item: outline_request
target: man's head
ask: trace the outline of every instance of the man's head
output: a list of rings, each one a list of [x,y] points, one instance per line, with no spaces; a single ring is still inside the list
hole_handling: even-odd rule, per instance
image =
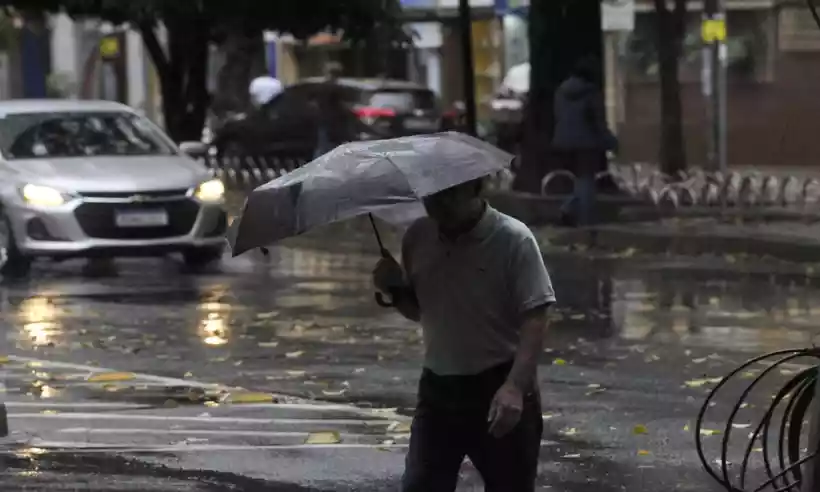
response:
[[[586,55],[577,60],[572,71],[573,75],[581,78],[593,83],[598,83],[601,77],[601,61],[595,55]]]
[[[254,106],[259,107],[268,103],[278,96],[283,92],[284,88],[281,82],[275,78],[268,75],[253,78],[249,87],[249,96]]]
[[[423,203],[428,215],[432,219],[443,229],[457,229],[466,222],[475,218],[477,212],[483,208],[483,200],[482,195],[484,179],[477,179],[444,190],[424,198]]]

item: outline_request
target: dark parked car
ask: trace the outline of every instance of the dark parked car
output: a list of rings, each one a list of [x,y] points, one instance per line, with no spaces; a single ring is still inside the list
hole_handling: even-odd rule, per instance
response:
[[[457,115],[443,112],[437,96],[424,86],[408,82],[382,79],[359,79],[341,78],[331,85],[321,78],[307,79],[289,87],[269,104],[244,114],[236,114],[213,129],[212,145],[220,155],[252,155],[269,154],[292,155],[311,155],[316,145],[319,120],[329,118],[322,110],[323,102],[332,90],[349,113],[331,118],[346,140],[386,138],[455,129]]]

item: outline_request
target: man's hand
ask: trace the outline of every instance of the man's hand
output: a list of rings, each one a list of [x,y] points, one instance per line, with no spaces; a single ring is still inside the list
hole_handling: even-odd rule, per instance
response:
[[[389,294],[392,290],[405,287],[404,273],[400,264],[392,257],[383,257],[377,264],[373,272],[373,282],[376,289],[384,293]]]
[[[514,384],[508,381],[497,391],[491,404],[488,416],[488,420],[490,424],[488,432],[496,438],[500,438],[512,431],[519,422],[523,411],[523,392]]]

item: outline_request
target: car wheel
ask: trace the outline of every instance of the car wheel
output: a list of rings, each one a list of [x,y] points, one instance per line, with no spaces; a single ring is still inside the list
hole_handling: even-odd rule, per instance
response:
[[[21,254],[17,246],[12,229],[6,216],[0,216],[0,276],[16,278],[24,277],[29,274],[31,269],[32,259]]]
[[[209,266],[220,261],[223,254],[224,248],[220,246],[221,247],[209,247],[193,248],[188,250],[183,253],[183,258],[185,265],[191,268],[201,268]]]

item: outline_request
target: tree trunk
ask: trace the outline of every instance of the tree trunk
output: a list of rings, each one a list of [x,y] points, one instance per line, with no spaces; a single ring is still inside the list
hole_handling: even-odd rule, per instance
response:
[[[685,145],[683,130],[683,111],[681,97],[681,86],[679,78],[679,63],[686,23],[686,0],[675,0],[674,10],[670,11],[665,0],[654,0],[657,18],[659,66],[661,101],[661,120],[660,165],[662,172],[673,177],[687,168]]]
[[[580,57],[593,55],[601,59],[603,51],[600,21],[600,0],[551,0],[531,2],[528,31],[530,44],[531,80],[527,103],[525,107],[523,147],[522,158],[513,186],[518,191],[541,193],[541,180],[548,172],[561,168],[562,164],[552,151],[550,144],[552,138],[554,122],[553,106],[555,90],[570,74],[573,66]],[[555,189],[553,191],[564,192],[568,189]]]
[[[166,22],[167,36],[167,49],[163,48],[157,38],[153,26],[140,26],[145,45],[156,67],[162,95],[162,107],[166,130],[175,142],[200,141],[210,99],[207,88],[207,71],[209,51],[210,25],[202,20],[180,19],[182,20]]]
[[[216,112],[244,110],[250,104],[248,89],[251,80],[264,65],[264,42],[260,32],[254,31],[249,32],[238,28],[228,32],[224,42],[219,45],[224,57],[224,63],[219,70],[217,77],[216,94],[214,104]]]

